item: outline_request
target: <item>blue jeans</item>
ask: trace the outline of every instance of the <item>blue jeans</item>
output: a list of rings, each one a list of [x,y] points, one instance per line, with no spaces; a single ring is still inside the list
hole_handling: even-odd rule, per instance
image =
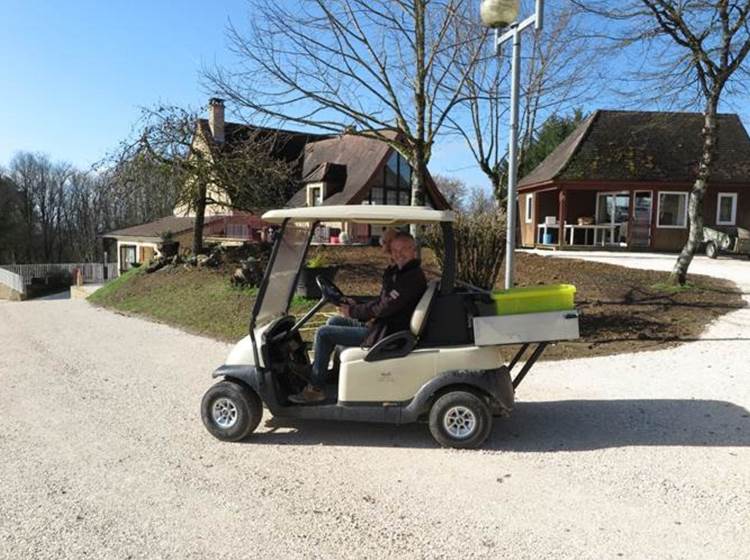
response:
[[[368,329],[364,324],[355,319],[338,316],[329,318],[326,325],[319,328],[315,334],[314,347],[314,360],[312,369],[311,384],[317,388],[324,389],[330,357],[337,345],[348,346],[360,346],[366,337]]]
[[[363,327],[366,325],[357,319],[346,317],[340,315],[336,315],[328,318],[326,325],[331,326],[359,327]]]

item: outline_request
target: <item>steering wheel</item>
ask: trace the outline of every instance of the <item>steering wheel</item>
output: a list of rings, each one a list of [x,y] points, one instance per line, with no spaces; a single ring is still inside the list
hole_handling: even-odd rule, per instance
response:
[[[321,275],[316,275],[316,282],[321,291],[323,299],[336,305],[338,305],[345,297],[342,291],[330,280]]]

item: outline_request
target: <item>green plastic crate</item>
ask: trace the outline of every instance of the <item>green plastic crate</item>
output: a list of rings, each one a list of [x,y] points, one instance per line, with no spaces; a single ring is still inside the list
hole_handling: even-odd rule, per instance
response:
[[[570,310],[574,309],[575,286],[566,284],[550,285],[515,288],[507,290],[492,291],[491,298],[494,302],[497,315],[507,315]]]

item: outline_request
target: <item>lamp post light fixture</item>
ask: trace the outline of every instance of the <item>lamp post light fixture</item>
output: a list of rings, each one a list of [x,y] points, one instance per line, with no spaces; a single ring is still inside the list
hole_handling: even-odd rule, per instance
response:
[[[482,0],[480,7],[480,16],[484,25],[491,28],[503,28],[516,21],[518,15],[520,2],[517,0]]]
[[[518,126],[520,75],[520,33],[533,24],[536,30],[541,30],[543,25],[543,10],[544,0],[536,0],[535,13],[518,23],[519,0],[483,0],[480,7],[480,14],[483,24],[495,30],[494,40],[496,53],[500,53],[501,44],[512,41],[511,76],[511,101],[508,161],[507,224],[506,246],[505,289],[513,288],[513,280],[515,237],[517,217],[517,172]],[[508,28],[501,36],[499,29]]]

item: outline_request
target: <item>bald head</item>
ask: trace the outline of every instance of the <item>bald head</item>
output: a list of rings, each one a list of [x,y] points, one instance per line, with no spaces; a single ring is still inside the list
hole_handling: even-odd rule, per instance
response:
[[[400,269],[412,260],[416,259],[417,254],[416,249],[416,243],[414,239],[409,233],[403,232],[398,232],[391,242],[391,255],[393,260]]]

